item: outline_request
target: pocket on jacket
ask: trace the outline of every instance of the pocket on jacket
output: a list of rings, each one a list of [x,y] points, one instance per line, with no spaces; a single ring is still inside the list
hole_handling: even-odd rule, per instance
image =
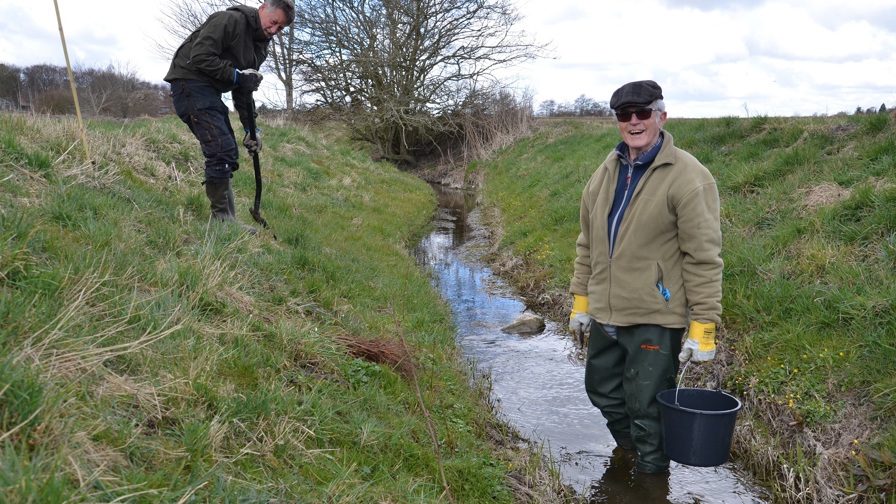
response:
[[[659,262],[655,263],[656,273],[656,280],[655,285],[657,294],[667,309],[670,308],[670,301],[672,293],[664,282],[664,277],[662,265]]]

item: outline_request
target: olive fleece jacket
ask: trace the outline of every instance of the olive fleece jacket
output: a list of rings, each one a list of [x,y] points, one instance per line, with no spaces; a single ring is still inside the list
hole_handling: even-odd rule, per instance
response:
[[[176,51],[168,72],[164,79],[168,82],[179,79],[200,80],[213,86],[219,93],[232,92],[233,102],[244,128],[248,127],[249,102],[251,94],[246,95],[234,83],[234,70],[254,69],[258,70],[267,57],[270,40],[266,37],[262,28],[260,16],[256,8],[239,5],[212,14],[198,29],[191,33]]]
[[[577,254],[570,290],[571,294],[588,296],[588,316],[600,323],[622,326],[652,324],[672,328],[686,328],[690,320],[720,323],[723,262],[721,258],[720,200],[717,185],[711,173],[691,154],[674,146],[672,135],[664,131],[664,142],[655,160],[638,184],[622,220],[612,258],[609,254],[608,219],[620,170],[619,154],[614,150],[595,171],[584,189],[580,209],[581,232],[576,243]],[[666,301],[657,283],[668,289],[670,296]]]

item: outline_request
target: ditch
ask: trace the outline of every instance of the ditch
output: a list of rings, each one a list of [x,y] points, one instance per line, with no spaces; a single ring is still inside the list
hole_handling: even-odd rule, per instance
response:
[[[489,375],[494,401],[502,418],[535,444],[543,446],[565,484],[572,488],[588,502],[599,502],[757,504],[769,502],[760,487],[751,483],[734,462],[707,468],[687,466],[673,462],[668,476],[640,475],[634,472],[631,457],[614,451],[615,444],[598,410],[591,405],[584,391],[584,369],[576,355],[576,348],[565,326],[546,319],[545,331],[535,336],[508,334],[500,330],[528,309],[520,298],[480,260],[486,244],[481,235],[474,194],[434,185],[439,201],[439,210],[431,233],[423,238],[415,251],[418,263],[430,272],[434,284],[451,307],[457,332],[456,340],[464,357],[474,363],[476,372]]]

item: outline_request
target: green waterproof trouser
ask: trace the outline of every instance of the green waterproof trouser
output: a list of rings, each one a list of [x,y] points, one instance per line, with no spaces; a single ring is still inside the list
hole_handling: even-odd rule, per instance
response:
[[[675,388],[675,381],[679,368],[678,356],[681,350],[681,339],[685,330],[652,325],[620,326],[615,339],[608,335],[600,323],[591,323],[588,348],[585,364],[585,388],[590,400],[601,412],[613,437],[620,446],[634,446],[638,452],[637,471],[649,473],[662,472],[669,468],[669,460],[663,450],[660,410],[656,395],[662,391]]]

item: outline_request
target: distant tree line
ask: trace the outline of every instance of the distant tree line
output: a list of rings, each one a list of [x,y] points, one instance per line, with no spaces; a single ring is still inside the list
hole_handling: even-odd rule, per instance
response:
[[[883,114],[889,112],[885,104],[886,103],[882,103],[879,108],[875,109],[874,107],[870,107],[864,110],[859,106],[855,109],[854,115],[869,115],[877,113]]]
[[[541,102],[537,108],[535,114],[542,117],[612,117],[612,111],[609,107],[608,102],[598,102],[581,94],[577,99],[572,102],[557,103],[554,99],[549,99]],[[883,103],[878,107],[869,107],[865,110],[859,105],[854,112],[854,115],[867,115],[880,113],[883,114],[895,109],[889,109]],[[837,115],[847,115],[847,112],[841,112]]]
[[[76,85],[81,113],[88,116],[102,116],[118,118],[130,118],[142,116],[157,116],[171,111],[167,85],[149,83],[138,78],[136,72],[126,66],[109,64],[106,68],[75,67],[72,71]],[[40,64],[24,67],[0,63],[0,109],[29,111],[46,114],[74,114],[75,108],[67,67],[47,64]]]
[[[536,111],[536,115],[544,117],[610,117],[612,112],[607,101],[597,101],[587,97],[583,94],[571,102],[558,103],[552,99],[541,102]]]

